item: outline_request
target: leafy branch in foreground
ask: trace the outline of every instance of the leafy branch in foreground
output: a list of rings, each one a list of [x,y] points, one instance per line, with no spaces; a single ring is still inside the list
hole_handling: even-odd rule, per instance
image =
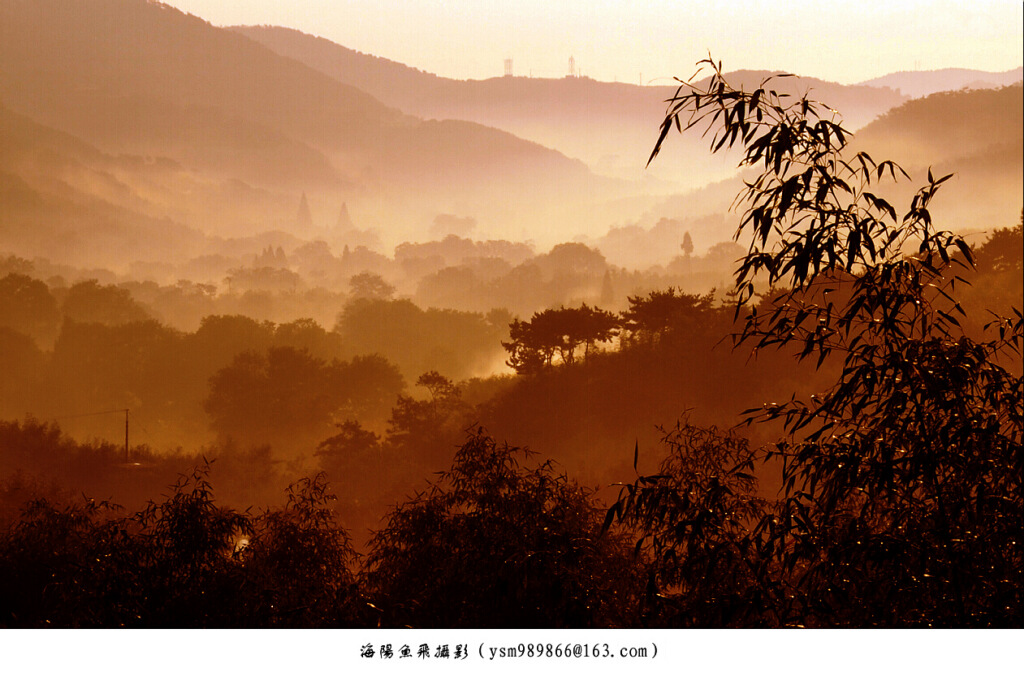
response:
[[[866,153],[844,156],[849,136],[834,111],[804,96],[793,100],[769,88],[771,77],[750,93],[730,87],[717,63],[705,60],[713,72],[706,89],[683,83],[672,98],[651,158],[656,157],[671,130],[702,129],[714,152],[739,145],[747,178],[736,203],[743,210],[735,238],[749,243],[736,272],[734,292],[745,323],[734,341],[754,348],[795,347],[798,360],[839,358],[840,372],[835,386],[805,402],[797,399],[748,411],[747,423],[780,421],[787,437],[766,454],[783,462],[783,498],[775,514],[755,527],[786,593],[786,609],[776,609],[780,623],[828,625],[1020,624],[1024,517],[1022,501],[1022,385],[1019,367],[1023,325],[1020,310],[991,324],[992,336],[981,341],[965,334],[957,289],[973,266],[973,251],[959,235],[935,227],[929,210],[932,199],[949,176],[929,176],[902,216],[878,191],[881,183],[910,177],[891,160],[877,162]],[[672,521],[664,506],[649,514]],[[641,518],[636,503],[625,518]]]
[[[642,597],[641,618],[650,625],[731,627],[777,624],[765,601],[769,578],[762,555],[763,545],[752,527],[764,519],[771,505],[757,495],[755,468],[757,454],[743,438],[711,428],[701,428],[683,420],[661,440],[669,451],[656,474],[639,477],[634,483],[624,486],[617,500],[609,509],[606,526],[616,517],[640,535],[636,548],[651,565],[647,573],[647,595]]]

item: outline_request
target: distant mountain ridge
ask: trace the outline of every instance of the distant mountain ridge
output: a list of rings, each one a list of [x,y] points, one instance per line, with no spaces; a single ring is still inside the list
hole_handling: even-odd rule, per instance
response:
[[[567,200],[557,181],[573,181],[582,191],[613,192],[616,185],[591,174],[583,164],[533,142],[472,122],[427,120],[402,113],[365,93],[243,37],[160,3],[143,0],[0,0],[0,90],[6,107],[41,124],[68,133],[106,153],[171,159],[206,183],[240,182],[257,192],[291,196],[287,209],[276,208],[276,199],[263,204],[265,219],[251,228],[280,228],[292,219],[300,192],[308,191],[312,208],[335,216],[343,201],[365,220],[362,226],[380,226],[402,240],[421,223],[425,229],[437,213],[458,211],[504,227],[513,220],[540,221],[544,211]],[[190,221],[215,229],[218,206],[211,205],[207,214],[192,214]]]
[[[982,154],[997,146],[1021,144],[1024,132],[1024,85],[1019,83],[999,88],[940,92],[913,100],[889,111],[857,134],[855,141],[856,145],[885,144],[905,162],[922,165]]]
[[[409,114],[427,118],[468,120],[505,130],[580,159],[596,171],[623,178],[662,177],[684,183],[696,176],[700,183],[730,175],[736,162],[696,152],[701,147],[686,140],[688,152],[661,159],[655,168],[644,169],[669,97],[675,92],[675,86],[639,86],[635,84],[603,82],[578,77],[552,78],[504,77],[466,81],[444,78],[385,59],[362,53],[292,29],[270,26],[233,27],[231,29],[337,80],[362,89],[388,105]],[[791,78],[774,83],[780,90],[798,94],[812,89],[813,95],[842,111],[848,127],[857,128],[908,99],[887,88],[842,85],[809,78]],[[760,71],[739,71],[728,74],[739,83],[752,88],[771,73]]]
[[[905,190],[922,183],[930,168],[936,176],[953,173],[953,177],[944,185],[933,203],[933,211],[955,229],[965,233],[983,233],[995,228],[1010,227],[1018,221],[1024,200],[1021,188],[1024,183],[1024,85],[1018,84],[999,88],[940,92],[910,101],[890,111],[859,132],[853,140],[853,151],[866,150],[877,160],[890,158],[901,164],[914,178],[914,183],[905,184]]]
[[[0,252],[13,248],[27,256],[39,256],[86,265],[109,260],[113,250],[128,249],[135,258],[146,259],[180,260],[201,254],[206,243],[201,233],[173,220],[121,179],[129,175],[138,187],[146,183],[152,188],[169,174],[178,174],[181,168],[172,163],[109,155],[73,136],[38,124],[0,105],[0,223]]]
[[[994,88],[1013,84],[1024,80],[1024,67],[1018,67],[1007,71],[999,72],[952,68],[929,71],[914,71],[893,73],[859,83],[860,85],[892,88],[910,97],[917,98],[944,91],[958,90],[963,88],[976,89]]]
[[[80,258],[108,249],[107,266],[134,257],[159,257],[159,248],[175,248],[174,257],[206,252],[205,236],[233,238],[275,231],[300,240],[324,239],[339,252],[346,244],[342,231],[371,233],[387,246],[429,238],[438,214],[474,222],[479,236],[541,241],[542,247],[576,238],[594,238],[611,227],[668,217],[700,219],[718,208],[691,204],[688,215],[650,211],[667,196],[735,176],[737,155],[712,155],[699,135],[673,136],[654,166],[644,168],[673,87],[601,82],[577,77],[554,79],[507,77],[472,82],[446,79],[288,29],[272,27],[224,29],[160,3],[141,0],[0,0],[0,175],[5,202],[0,208],[0,252],[11,242],[56,243]],[[819,99],[840,111],[853,130],[909,101],[890,87],[848,86],[797,76],[774,81],[778,89]],[[727,78],[750,90],[771,73],[735,70]],[[916,132],[894,128],[883,135],[888,145]],[[296,219],[302,194],[308,195],[309,219]],[[343,204],[350,228],[337,227]],[[969,163],[986,157],[973,149]]]

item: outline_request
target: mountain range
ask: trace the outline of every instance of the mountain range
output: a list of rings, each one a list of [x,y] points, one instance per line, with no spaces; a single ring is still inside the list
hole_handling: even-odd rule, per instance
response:
[[[674,157],[661,160],[656,167],[644,169],[665,109],[665,101],[675,93],[678,84],[653,86],[597,81],[582,77],[548,78],[508,77],[466,81],[439,77],[389,60],[357,52],[324,39],[282,27],[261,26],[230,29],[333,78],[367,92],[388,105],[423,118],[470,120],[513,133],[580,159],[597,172],[627,179],[644,179],[657,190],[657,177],[669,182],[674,187],[694,187],[732,174],[737,158],[713,158],[697,140]],[[776,81],[777,89],[796,95],[808,91],[842,111],[847,125],[852,129],[865,125],[879,114],[909,99],[886,87],[841,85],[810,78],[801,77]],[[753,87],[773,73],[763,71],[736,71],[729,74],[732,84]]]
[[[339,250],[348,240],[340,223],[375,232],[386,246],[429,238],[438,217],[479,225],[474,235],[538,241],[546,246],[581,235],[592,240],[614,226],[656,223],[661,218],[698,218],[719,210],[719,205],[671,196],[735,176],[737,156],[711,156],[704,139],[674,136],[651,169],[644,168],[668,99],[677,87],[600,82],[576,76],[558,79],[507,77],[476,81],[446,79],[288,29],[273,27],[220,28],[164,4],[143,0],[0,0],[0,251],[118,269],[135,260],[179,261],[280,239],[323,239]],[[774,81],[785,92],[810,95],[843,112],[849,129],[863,128],[866,140],[904,149],[972,128],[956,115],[937,127],[913,127],[927,117],[906,94],[916,74],[897,74],[851,87],[798,76]],[[1011,167],[1020,129],[1019,94],[1015,110],[996,90],[958,109],[945,100],[922,99],[923,112],[937,106],[977,116],[976,139],[956,157],[981,164],[987,147],[999,144]],[[772,72],[738,71],[727,74],[732,83],[754,87]],[[912,162],[936,151],[942,160],[956,160],[941,146],[913,149]],[[707,234],[694,239],[708,245],[731,236]],[[988,81],[985,74],[970,72],[971,82]]]
[[[0,89],[5,107],[42,125],[62,131],[109,154],[168,160],[205,185],[241,182],[256,196],[269,192],[258,206],[264,215],[262,223],[243,224],[246,229],[287,225],[303,191],[310,193],[310,205],[329,204],[330,223],[344,201],[364,212],[377,208],[369,219],[400,232],[420,220],[427,225],[438,211],[485,211],[496,220],[522,212],[526,218],[567,200],[565,191],[553,188],[557,179],[604,192],[613,183],[592,174],[583,163],[505,132],[464,121],[419,119],[384,105],[366,93],[273,52],[244,37],[164,5],[143,0],[81,0],[74,2],[4,0],[0,5]],[[287,213],[275,208],[275,194],[291,195]],[[212,205],[187,217],[192,222],[205,221]],[[178,195],[172,190],[161,198],[169,206]],[[531,210],[520,209],[529,196]]]
[[[906,96],[918,98],[945,91],[953,91],[963,89],[992,89],[1013,84],[1024,80],[1024,68],[1019,67],[1003,72],[992,72],[968,69],[957,69],[953,68],[927,71],[897,72],[862,82],[861,85],[876,87],[886,87],[894,89]]]

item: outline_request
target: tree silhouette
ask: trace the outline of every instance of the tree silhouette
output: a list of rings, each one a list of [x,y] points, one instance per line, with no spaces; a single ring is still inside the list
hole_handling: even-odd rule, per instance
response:
[[[707,59],[713,75],[703,90],[684,83],[673,97],[651,158],[658,154],[671,129],[704,128],[713,152],[739,144],[744,150],[742,165],[754,171],[739,199],[745,210],[736,236],[750,239],[736,276],[735,293],[747,320],[736,341],[758,349],[795,347],[798,360],[838,358],[842,368],[835,386],[809,399],[772,404],[751,412],[748,422],[781,422],[787,434],[767,455],[782,460],[784,496],[776,513],[756,527],[786,591],[778,623],[829,625],[1002,625],[1019,623],[1021,612],[1021,537],[1024,532],[1021,377],[1002,366],[1007,355],[1020,355],[1023,323],[1020,310],[991,324],[992,334],[982,341],[968,336],[960,324],[965,312],[957,301],[959,274],[974,262],[971,249],[961,237],[934,227],[928,205],[948,177],[929,176],[902,217],[877,191],[884,179],[907,176],[893,161],[876,162],[863,151],[848,159],[843,154],[849,135],[830,110],[804,97],[789,103],[764,83],[752,93],[731,88],[718,65]],[[766,288],[783,288],[753,305]]]
[[[149,314],[133,300],[128,290],[112,285],[100,285],[97,280],[88,280],[74,285],[69,288],[63,302],[62,311],[65,317],[80,323],[97,323],[109,325],[121,325],[150,319]]]
[[[501,344],[511,354],[507,364],[521,374],[534,374],[543,368],[552,366],[556,358],[563,364],[573,364],[576,360],[578,351],[582,346],[585,358],[600,343],[608,342],[618,334],[619,321],[615,314],[583,304],[578,308],[547,309],[534,314],[529,321],[514,320],[510,327],[510,340]]]
[[[241,555],[245,567],[246,589],[251,592],[244,614],[246,625],[297,627],[301,628],[347,626],[355,623],[356,580],[352,568],[357,560],[347,532],[338,526],[328,505],[335,497],[329,492],[324,474],[296,481],[287,488],[287,501],[284,509],[268,510],[253,521],[251,538]]]
[[[528,628],[609,626],[627,623],[633,590],[628,547],[613,534],[602,534],[600,516],[588,492],[556,472],[550,462],[529,466],[520,463],[526,451],[500,444],[478,431],[459,450],[450,469],[425,493],[395,508],[387,517],[385,527],[374,536],[367,564],[367,582],[384,626]]]
[[[434,370],[420,376],[415,384],[429,389],[430,399],[422,400],[400,394],[392,411],[387,430],[387,445],[407,459],[414,456],[419,464],[425,464],[431,468],[436,468],[436,462],[447,464],[451,452],[444,453],[444,443],[457,442],[459,434],[471,423],[471,408],[461,399],[461,390],[448,379]]]
[[[61,318],[56,301],[45,283],[22,274],[11,273],[0,279],[0,327],[7,327],[29,336],[41,345],[47,345],[54,340],[57,334]]]
[[[607,522],[618,517],[640,535],[636,548],[649,556],[648,583],[641,613],[645,625],[729,627],[775,624],[766,598],[771,589],[758,537],[751,529],[769,512],[769,503],[757,495],[757,481],[754,474],[758,455],[744,438],[712,428],[700,428],[683,420],[661,440],[669,452],[657,473],[625,486],[608,513]]]
[[[644,296],[637,295],[628,297],[630,308],[622,313],[623,324],[632,341],[644,344],[656,343],[674,331],[681,331],[718,318],[713,314],[714,291],[704,295],[687,294],[670,287],[663,291],[653,291]]]
[[[358,299],[390,299],[395,291],[395,287],[386,282],[381,275],[365,271],[356,275],[352,276],[349,282],[352,297]]]
[[[395,368],[378,356],[358,357],[349,362],[335,360],[328,362],[310,355],[308,351],[285,346],[269,348],[266,352],[243,352],[211,378],[209,395],[203,403],[214,429],[223,438],[232,438],[247,444],[273,444],[293,450],[321,439],[328,430],[334,415],[380,417],[402,386],[402,379]]]

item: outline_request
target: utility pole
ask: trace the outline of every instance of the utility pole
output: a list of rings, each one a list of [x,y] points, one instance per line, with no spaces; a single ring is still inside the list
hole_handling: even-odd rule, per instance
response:
[[[129,464],[129,409],[124,409],[125,415],[125,464]]]

